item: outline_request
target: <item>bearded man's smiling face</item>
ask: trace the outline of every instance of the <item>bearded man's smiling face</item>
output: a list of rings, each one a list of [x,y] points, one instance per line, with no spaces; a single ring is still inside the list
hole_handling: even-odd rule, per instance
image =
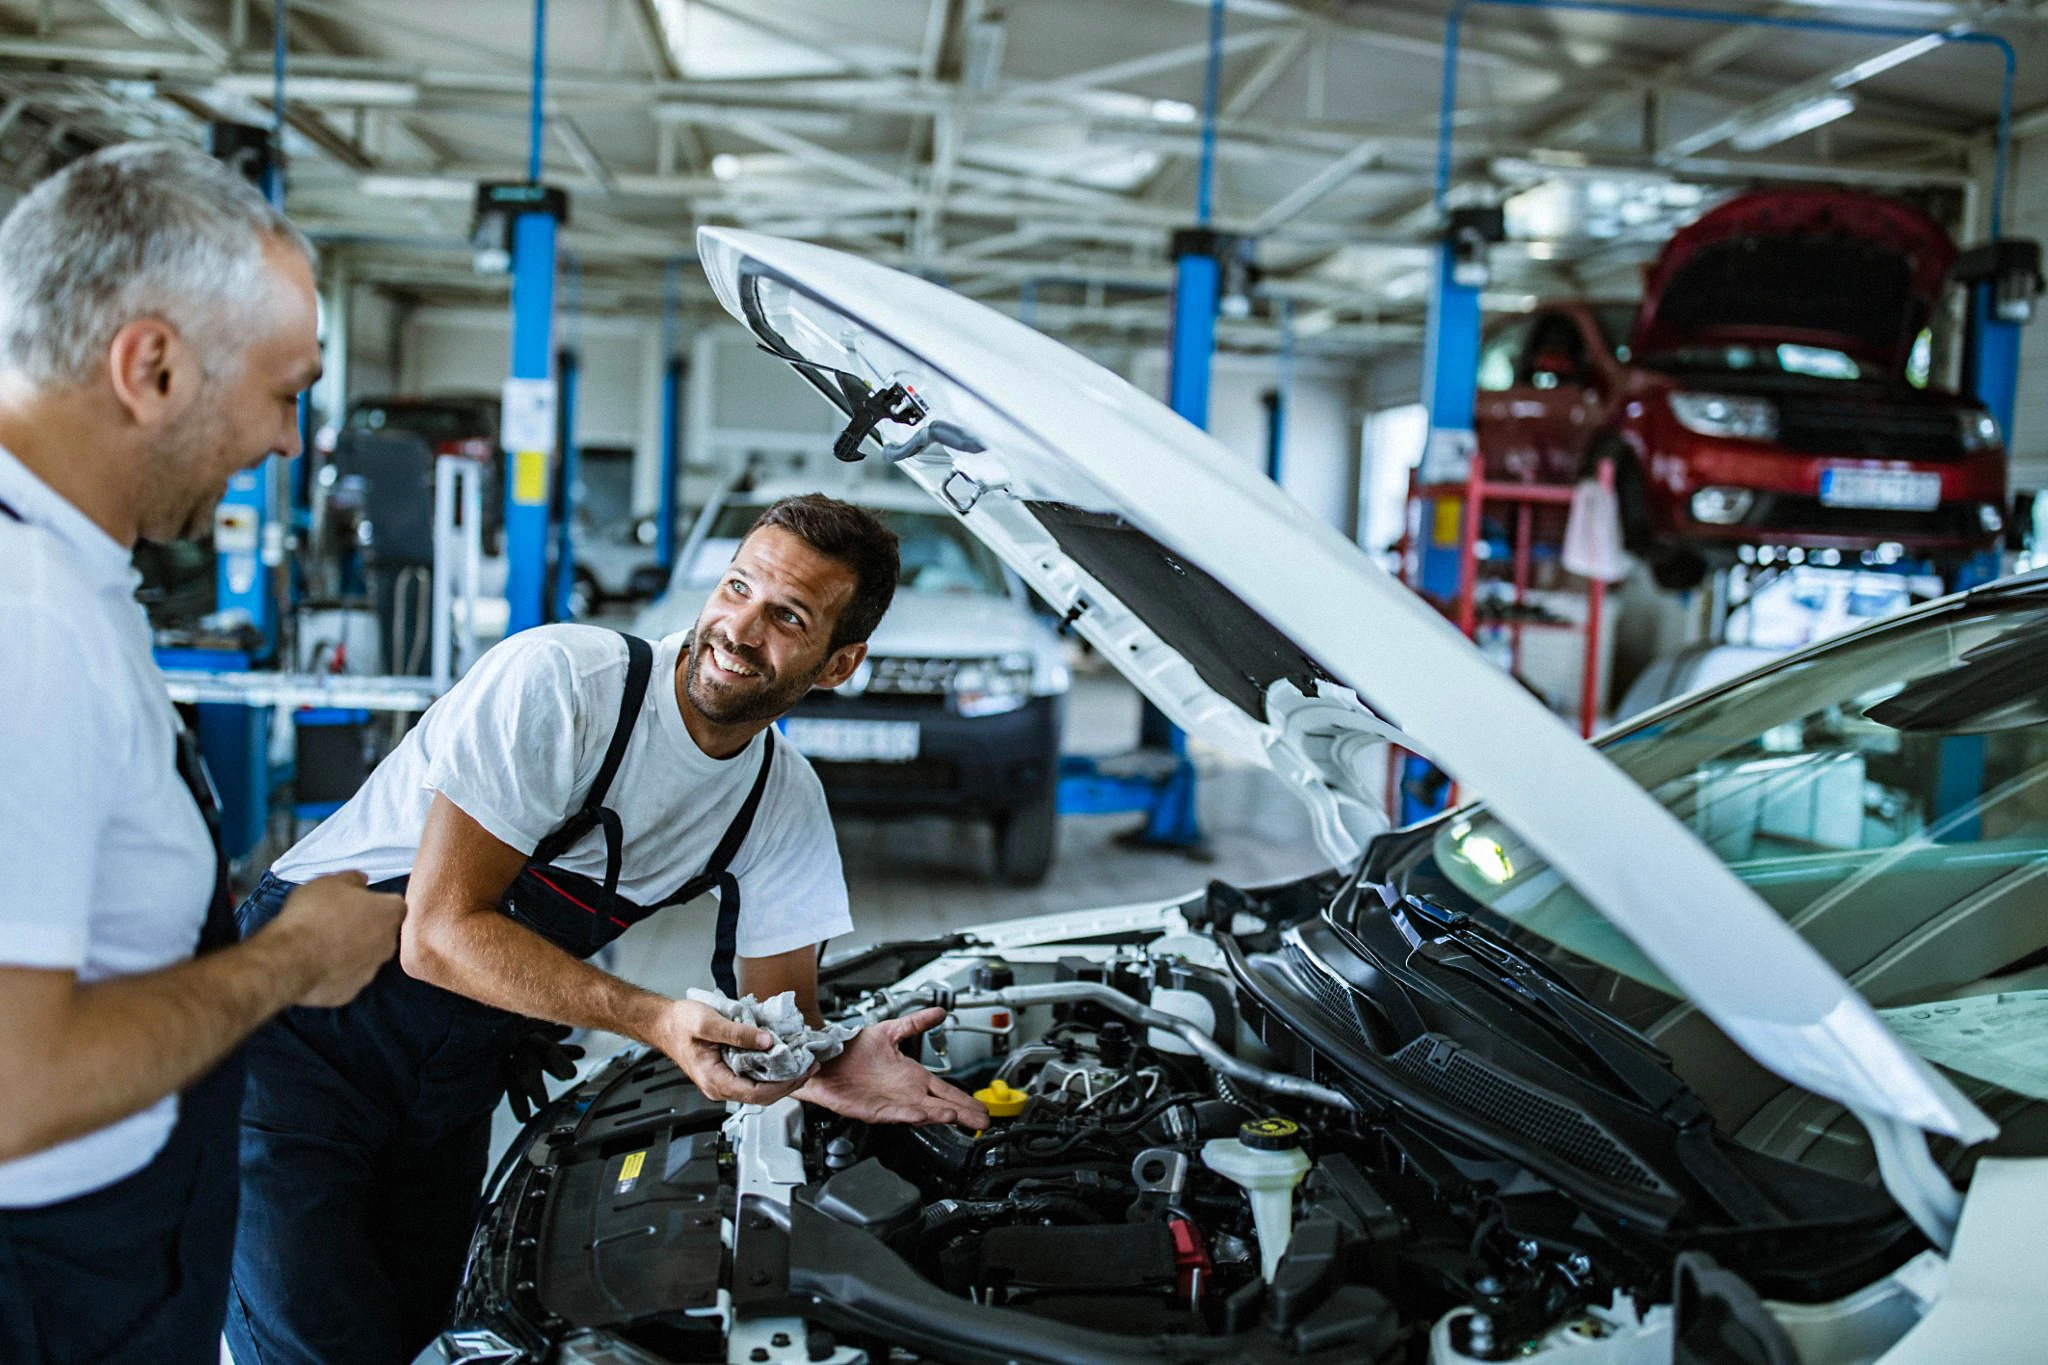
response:
[[[854,570],[842,561],[823,555],[795,534],[769,524],[753,531],[739,548],[701,612],[686,650],[683,689],[688,701],[704,718],[718,726],[750,725],[773,720],[792,708],[814,685],[834,686],[851,673],[865,655],[865,645],[831,646],[835,627],[858,586]]]

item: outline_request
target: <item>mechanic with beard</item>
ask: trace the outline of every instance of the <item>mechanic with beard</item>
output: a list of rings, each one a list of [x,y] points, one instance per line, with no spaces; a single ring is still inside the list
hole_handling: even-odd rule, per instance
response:
[[[846,890],[822,788],[807,762],[770,727],[813,687],[837,687],[858,668],[899,579],[896,537],[867,510],[813,493],[768,507],[744,539],[692,630],[649,645],[590,625],[543,626],[497,645],[432,709],[344,808],[284,856],[239,913],[248,929],[264,922],[297,882],[346,865],[406,892],[401,954],[346,1011],[289,1013],[252,1041],[243,1134],[243,1187],[228,1335],[241,1365],[405,1365],[446,1324],[484,1180],[492,1112],[507,1089],[500,1058],[539,1021],[618,1033],[669,1055],[708,1097],[764,1104],[788,1094],[868,1122],[987,1124],[986,1111],[901,1052],[899,1044],[943,1019],[938,1009],[870,1027],[809,1079],[771,1086],[743,1080],[721,1061],[720,1046],[762,1049],[774,1040],[699,1003],[673,1000],[628,984],[582,960],[641,917],[719,889],[713,974],[727,994],[792,991],[815,1024],[818,945],[851,929]]]
[[[293,1001],[312,1014],[347,1001],[397,949],[403,903],[342,874],[300,888],[266,930],[237,945],[209,787],[158,675],[130,561],[134,541],[203,535],[232,474],[298,448],[297,397],[321,372],[311,252],[303,237],[235,173],[192,147],[130,142],[77,161],[27,194],[0,225],[0,789],[0,825],[13,845],[0,917],[0,1360],[12,1365],[214,1365],[218,1358],[235,1216],[240,1040]]]

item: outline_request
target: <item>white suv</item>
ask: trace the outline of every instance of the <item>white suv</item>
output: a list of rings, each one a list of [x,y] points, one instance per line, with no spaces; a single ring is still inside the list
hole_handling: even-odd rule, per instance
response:
[[[1032,610],[1027,590],[990,550],[907,479],[893,476],[826,490],[873,510],[901,539],[902,575],[893,604],[870,641],[869,659],[842,688],[812,692],[783,723],[784,735],[811,759],[836,810],[883,816],[940,813],[987,819],[994,827],[996,875],[1015,885],[1036,885],[1049,871],[1056,847],[1056,798],[1063,701],[1070,679],[1059,642],[1050,625]],[[814,483],[779,482],[756,485],[745,475],[707,503],[683,546],[666,592],[641,612],[634,629],[651,639],[690,627],[744,534],[767,506],[782,497],[817,490]]]

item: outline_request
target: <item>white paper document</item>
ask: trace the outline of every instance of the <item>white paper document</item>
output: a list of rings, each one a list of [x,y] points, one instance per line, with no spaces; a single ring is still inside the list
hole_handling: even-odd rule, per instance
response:
[[[2048,989],[1993,994],[1879,1010],[1880,1018],[1918,1054],[1933,1063],[2035,1099],[2048,1099]]]

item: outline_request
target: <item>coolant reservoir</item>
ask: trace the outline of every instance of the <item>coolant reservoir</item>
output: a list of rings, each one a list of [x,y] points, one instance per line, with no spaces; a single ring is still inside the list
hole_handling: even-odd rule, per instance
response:
[[[1241,1186],[1249,1198],[1260,1248],[1263,1278],[1270,1283],[1291,1237],[1293,1191],[1309,1168],[1310,1162],[1300,1146],[1300,1127],[1291,1120],[1275,1116],[1243,1123],[1237,1138],[1214,1138],[1203,1145],[1201,1156],[1207,1167]]]

